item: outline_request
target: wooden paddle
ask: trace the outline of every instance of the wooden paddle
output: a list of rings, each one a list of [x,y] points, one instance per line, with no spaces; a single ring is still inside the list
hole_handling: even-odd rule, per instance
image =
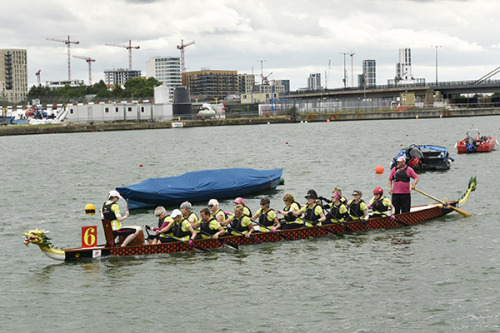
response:
[[[255,220],[250,220],[253,222],[266,229],[270,232],[273,232],[271,231],[273,230],[268,227],[259,223],[259,222]],[[281,238],[288,241],[290,240],[289,238],[281,234],[281,233],[277,231],[273,233],[277,234],[280,238]]]
[[[162,233],[162,235],[166,236],[166,237],[175,241],[178,241],[187,245],[195,249],[201,250],[203,252],[209,252],[209,250],[198,246],[193,244],[194,245],[191,245],[187,242],[183,240],[178,239],[165,233]]]
[[[223,239],[219,238],[216,239],[216,240],[222,243],[223,244],[228,246],[236,250],[240,249],[239,248],[238,245],[235,244]],[[214,239],[213,236],[208,233],[201,230],[200,229],[201,233],[202,233],[208,236],[209,236],[210,239]]]
[[[227,226],[227,230],[228,229],[237,233],[245,237],[247,237],[245,236],[247,235],[242,232],[232,228],[232,227]],[[256,243],[258,244],[262,243],[262,241],[250,235],[249,236],[248,238],[252,240]]]
[[[353,232],[346,224],[345,222],[341,222],[331,214],[331,211],[333,209],[333,205],[330,209],[330,210],[326,209],[323,205],[321,205],[324,211],[325,211],[328,213],[325,215],[328,219],[328,216],[335,220],[343,227],[346,232]],[[326,198],[321,197],[318,199],[323,200],[328,203],[331,203],[331,201],[326,199]],[[331,232],[330,230],[326,229],[327,231]],[[342,201],[341,204],[343,204]]]
[[[426,193],[415,188],[413,189],[423,195],[428,197],[440,203],[453,209],[464,216],[471,216],[474,215],[461,209],[447,204],[441,200],[438,199]]]

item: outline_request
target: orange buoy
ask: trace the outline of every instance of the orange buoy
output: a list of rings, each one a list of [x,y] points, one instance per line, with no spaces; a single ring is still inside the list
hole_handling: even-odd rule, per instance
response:
[[[327,122],[330,122],[330,119],[327,119]]]
[[[384,172],[384,167],[381,165],[377,165],[375,169],[376,174],[383,174]]]
[[[143,164],[140,164],[139,167],[143,167]]]

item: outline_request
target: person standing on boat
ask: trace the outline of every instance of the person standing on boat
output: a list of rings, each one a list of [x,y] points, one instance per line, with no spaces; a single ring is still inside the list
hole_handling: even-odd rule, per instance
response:
[[[251,219],[254,221],[256,221],[258,217],[259,232],[268,232],[270,231],[275,232],[281,225],[274,210],[270,208],[270,202],[269,198],[265,197],[260,200],[261,207]]]
[[[323,212],[323,209],[319,203],[318,205],[318,196],[315,190],[310,189],[305,197],[307,200],[307,204],[302,207],[299,211],[294,213],[295,216],[300,216],[298,215],[304,214],[303,218],[306,226],[310,227],[314,225],[322,226],[320,225],[327,219]]]
[[[221,224],[227,227],[230,233],[220,237],[236,235],[237,236],[243,234],[249,239],[251,235],[254,231],[254,228],[252,222],[249,217],[244,215],[244,207],[241,205],[236,205],[235,207],[234,214],[229,217],[224,221]]]
[[[225,234],[226,231],[217,220],[210,216],[210,212],[208,208],[203,208],[200,212],[201,219],[193,224],[193,228],[200,228],[200,234],[201,238],[205,239],[212,238],[216,239],[220,236]]]
[[[388,216],[387,211],[390,210],[392,214],[390,215],[391,219],[395,219],[394,215],[395,209],[390,200],[383,195],[383,189],[380,187],[376,187],[373,192],[374,196],[370,201],[368,207],[372,209],[373,211],[371,218],[385,217]]]
[[[246,204],[243,199],[244,198],[238,197],[234,200],[235,205],[241,204],[244,208],[244,215],[250,217],[252,217],[252,213],[250,209]]]
[[[211,216],[213,217],[220,223],[226,220],[226,215],[223,210],[220,209],[218,200],[214,199],[210,199],[208,205],[209,209],[211,212]]]
[[[198,217],[195,213],[191,211],[192,209],[192,204],[188,201],[184,201],[186,202],[181,203],[180,208],[184,218],[186,218],[192,225],[198,221]]]
[[[347,221],[359,220],[362,218],[366,220],[369,218],[368,207],[365,202],[361,199],[362,195],[362,192],[358,190],[354,190],[352,195],[353,199],[348,202],[347,207],[348,205],[348,210],[349,216],[347,217]]]
[[[323,206],[323,208],[328,210],[326,217],[327,218],[323,224],[330,224],[334,223],[343,222],[348,215],[348,211],[345,203],[341,201],[342,197],[337,191],[332,192],[331,201],[328,205]]]
[[[121,222],[129,217],[128,202],[127,203],[127,208],[125,213],[122,217],[119,207],[117,203],[121,197],[118,191],[113,190],[109,192],[108,199],[103,205],[101,209],[101,217],[104,219],[110,220],[113,232],[114,237],[122,236],[127,238],[121,244],[122,247],[126,246],[135,239],[141,230],[141,227],[122,227]]]
[[[189,241],[189,245],[193,245],[193,240],[196,238],[197,234],[191,225],[188,220],[183,217],[182,213],[179,209],[175,209],[171,214],[172,221],[164,228],[160,230],[160,233],[167,233],[172,230],[168,237],[160,240],[163,242],[170,242],[178,240],[183,241]]]
[[[300,211],[300,205],[295,200],[292,194],[285,194],[283,199],[285,206],[283,210],[278,212],[283,215],[285,222],[281,225],[283,230],[290,229],[294,229],[299,228],[304,226],[303,220],[298,216],[294,215],[294,212]]]
[[[157,231],[155,235],[149,235],[148,238],[150,240],[151,244],[160,244],[162,240],[163,239],[167,240],[167,238],[165,234],[161,234],[160,231],[161,230],[167,227],[169,223],[173,221],[173,220],[168,214],[166,210],[163,206],[159,206],[155,209],[154,213],[158,218],[158,227],[153,227],[153,228],[148,225],[143,226],[147,230]]]
[[[415,189],[415,187],[419,180],[418,176],[412,168],[406,165],[406,157],[401,156],[396,160],[397,164],[391,171],[388,183],[389,189],[388,193],[392,195],[392,203],[395,208],[395,214],[410,212],[411,204],[411,190]],[[413,179],[413,182],[410,186],[410,180]]]

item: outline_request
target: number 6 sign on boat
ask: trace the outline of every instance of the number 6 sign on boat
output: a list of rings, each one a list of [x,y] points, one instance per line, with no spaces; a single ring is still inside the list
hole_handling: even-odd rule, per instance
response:
[[[97,245],[97,226],[85,226],[83,227],[82,228],[82,248],[89,248],[96,247]]]

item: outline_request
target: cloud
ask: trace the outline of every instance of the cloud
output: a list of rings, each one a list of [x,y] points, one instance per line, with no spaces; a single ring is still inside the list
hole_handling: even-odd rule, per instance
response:
[[[492,13],[500,11],[500,3],[486,0],[442,1],[381,0],[365,1],[319,0],[315,1],[295,0],[252,1],[230,0],[109,0],[105,1],[20,0],[10,3],[9,11],[0,11],[0,48],[24,48],[28,50],[29,73],[42,69],[42,81],[67,78],[67,47],[62,43],[47,41],[46,37],[65,38],[69,35],[81,44],[71,46],[71,53],[95,58],[93,65],[93,80],[103,78],[103,70],[128,66],[128,52],[125,48],[109,47],[105,43],[127,44],[129,40],[141,48],[132,52],[134,68],[144,70],[149,57],[165,55],[179,55],[177,48],[181,40],[196,42],[186,49],[186,66],[190,71],[205,68],[260,72],[260,60],[264,60],[264,71],[273,73],[274,78],[291,78],[293,89],[305,86],[308,75],[313,72],[324,73],[330,59],[332,63],[329,85],[342,86],[343,52],[355,52],[353,59],[354,74],[361,72],[361,60],[376,59],[378,84],[385,84],[388,78],[394,78],[399,48],[412,48],[413,74],[432,82],[434,75],[435,50],[430,45],[443,45],[438,49],[440,70],[442,79],[454,80],[463,77],[479,77],[486,73],[476,71],[496,69],[500,45],[494,32],[499,30],[500,23]],[[72,59],[72,77],[87,80],[89,67],[84,61]],[[29,82],[35,82],[35,75],[30,75]],[[350,71],[350,57],[346,61]]]

